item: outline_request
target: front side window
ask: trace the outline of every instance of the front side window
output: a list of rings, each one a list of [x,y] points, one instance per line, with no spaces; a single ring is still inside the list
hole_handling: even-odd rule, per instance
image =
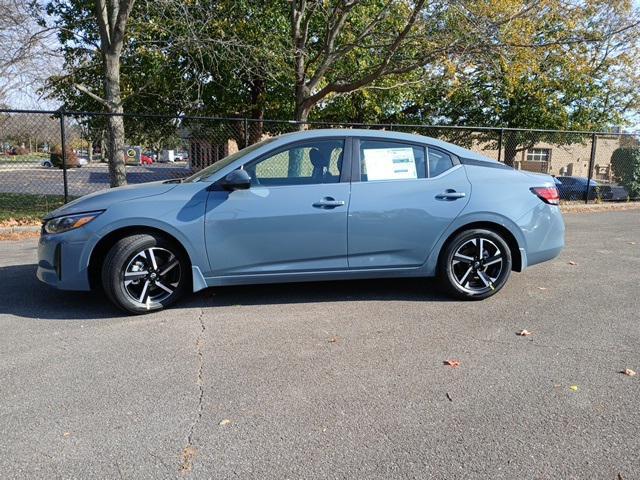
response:
[[[344,140],[320,140],[298,144],[262,159],[250,163],[244,166],[252,179],[252,183],[256,185],[273,186],[337,183],[340,179],[342,168],[344,148]]]
[[[361,181],[398,180],[408,180],[426,177],[424,148],[398,142],[370,140],[360,140],[360,149]]]

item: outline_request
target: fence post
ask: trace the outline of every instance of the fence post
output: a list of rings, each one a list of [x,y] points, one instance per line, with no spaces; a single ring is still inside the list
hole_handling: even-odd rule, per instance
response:
[[[592,141],[588,173],[587,191],[586,193],[585,204],[588,204],[589,200],[590,192],[591,188],[592,174],[594,166],[595,158],[596,151],[597,137],[596,133],[592,133]]]
[[[68,201],[68,183],[67,176],[66,153],[65,130],[65,114],[64,107],[61,107],[59,111],[60,113],[60,123],[61,145],[61,159],[63,174],[64,203],[66,204]]]
[[[502,157],[502,149],[504,133],[504,129],[502,127],[499,132],[498,145],[498,162],[500,162]]]
[[[245,148],[249,146],[249,133],[248,126],[249,128],[248,121],[248,120],[245,116],[244,121],[245,140],[245,144],[244,146]]]

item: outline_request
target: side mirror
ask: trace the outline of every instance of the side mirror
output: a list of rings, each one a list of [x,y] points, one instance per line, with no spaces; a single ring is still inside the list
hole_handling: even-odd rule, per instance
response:
[[[224,190],[229,191],[240,190],[245,189],[249,189],[251,185],[251,178],[247,171],[243,169],[239,169],[231,172],[227,175],[221,183]]]

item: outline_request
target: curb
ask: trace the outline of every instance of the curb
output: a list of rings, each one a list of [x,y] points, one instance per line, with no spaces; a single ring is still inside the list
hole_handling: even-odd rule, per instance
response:
[[[560,206],[562,213],[596,213],[601,212],[622,211],[640,209],[640,202],[634,202],[628,203],[611,203],[589,204],[561,204]]]
[[[41,227],[39,226],[14,226],[10,227],[0,227],[0,234],[5,234],[24,233],[39,232]]]

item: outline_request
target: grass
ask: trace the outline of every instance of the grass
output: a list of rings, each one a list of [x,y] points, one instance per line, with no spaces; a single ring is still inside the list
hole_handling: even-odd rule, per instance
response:
[[[43,160],[49,158],[49,154],[40,152],[35,152],[30,154],[18,155],[0,155],[0,164],[7,164],[30,163],[39,163]]]
[[[0,226],[34,224],[39,224],[43,216],[47,213],[63,205],[64,203],[64,197],[60,195],[38,195],[28,194],[0,193]]]

